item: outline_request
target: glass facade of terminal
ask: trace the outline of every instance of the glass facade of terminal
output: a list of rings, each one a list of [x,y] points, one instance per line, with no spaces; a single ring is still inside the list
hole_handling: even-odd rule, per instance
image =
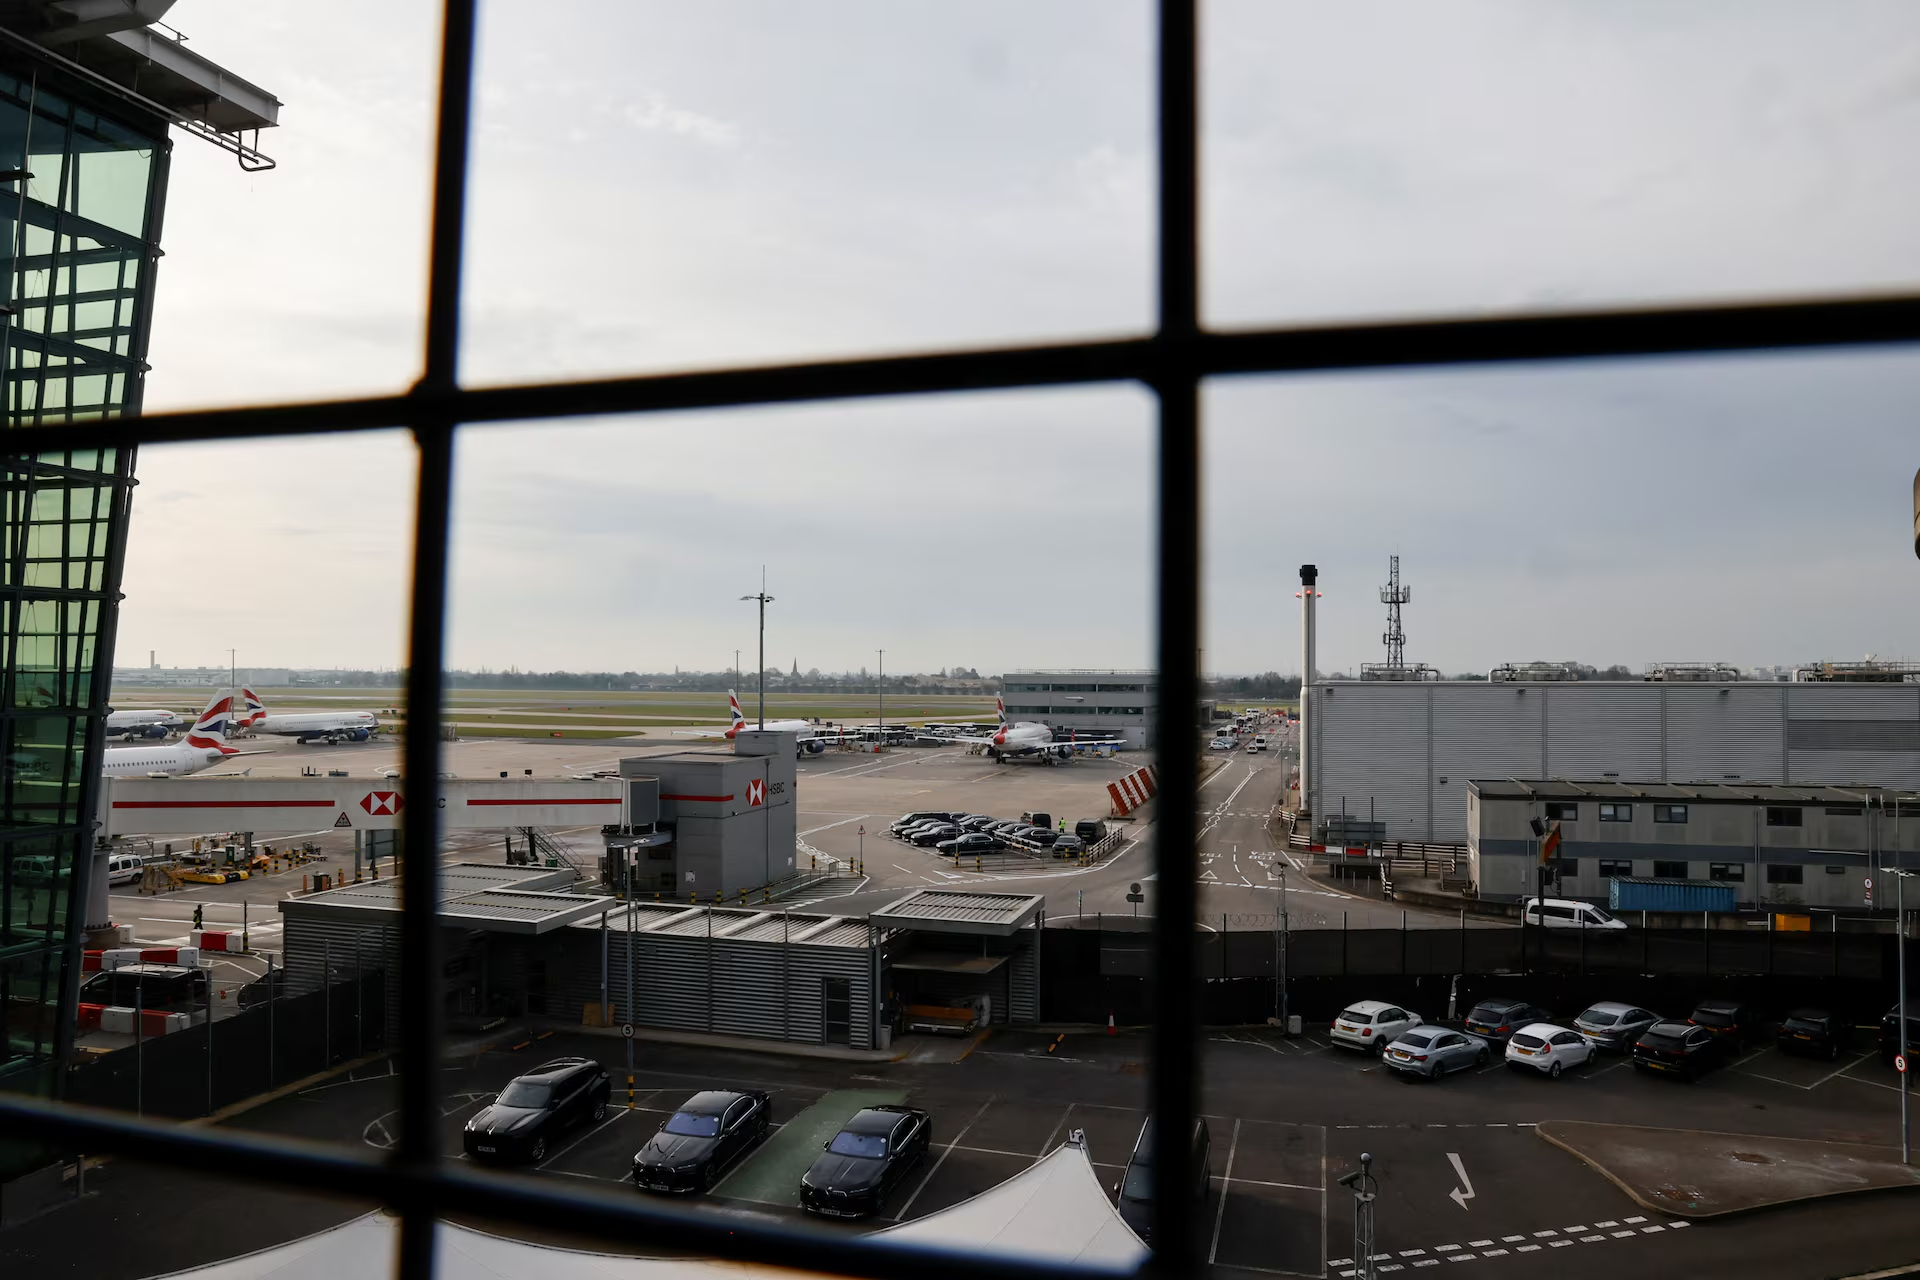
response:
[[[1,457],[0,643],[6,647],[0,698],[0,1005],[5,1008],[6,1038],[0,1049],[0,1089],[51,1093],[68,1039],[85,924],[85,903],[86,860],[90,854],[134,459],[131,448]],[[0,360],[0,398],[8,428],[116,416],[138,411],[169,145],[163,124],[107,100],[86,104],[76,86],[53,82],[45,68],[13,77],[0,68]]]

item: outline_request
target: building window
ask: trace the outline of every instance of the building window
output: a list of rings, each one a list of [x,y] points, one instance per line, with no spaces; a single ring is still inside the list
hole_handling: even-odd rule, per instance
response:
[[[1579,876],[1579,860],[1570,858],[1553,859],[1552,866],[1553,875],[1557,879],[1570,879]]]
[[[1828,817],[1843,817],[1847,818],[1860,817],[1864,816],[1864,807],[1857,805],[1831,805],[1824,808],[1824,815]]]
[[[1670,805],[1655,804],[1653,808],[1653,819],[1656,824],[1686,824],[1688,820],[1688,809],[1686,805]]]
[[[1564,802],[1548,802],[1545,806],[1545,815],[1547,820],[1569,822],[1577,820],[1578,816],[1578,803]]]
[[[1770,884],[1798,885],[1803,883],[1803,867],[1797,864],[1770,863],[1766,868],[1766,881]]]
[[[1683,880],[1688,878],[1688,865],[1685,861],[1667,860],[1656,860],[1653,864],[1653,878]]]
[[[1710,863],[1709,868],[1709,878],[1716,881],[1743,882],[1745,877],[1745,864],[1739,863]]]
[[[1602,878],[1630,878],[1633,874],[1633,863],[1629,860],[1622,860],[1600,859],[1599,864],[1599,873]]]
[[[1603,803],[1598,806],[1599,812],[1599,822],[1631,822],[1633,813],[1633,806],[1629,804],[1621,804]]]
[[[1766,809],[1766,825],[1770,827],[1791,827],[1796,828],[1802,826],[1802,809],[1798,807],[1775,807],[1771,806]]]

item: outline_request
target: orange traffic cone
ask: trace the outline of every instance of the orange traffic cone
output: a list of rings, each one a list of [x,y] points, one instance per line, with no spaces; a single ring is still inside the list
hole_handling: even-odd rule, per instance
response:
[[[1113,1036],[1117,1034],[1114,1016],[1110,1010],[1108,1024],[1108,1032],[1109,1036]]]

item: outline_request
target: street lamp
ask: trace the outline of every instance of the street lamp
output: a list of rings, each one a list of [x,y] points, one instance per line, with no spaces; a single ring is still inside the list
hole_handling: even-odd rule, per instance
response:
[[[1902,1164],[1910,1164],[1909,1081],[1913,1067],[1907,994],[1907,976],[1905,954],[1907,923],[1904,911],[1904,879],[1920,874],[1895,865],[1878,867],[1881,874],[1893,876],[1896,893],[1896,956],[1898,991],[1895,1021],[1897,1052],[1903,1062],[1900,1074],[1900,1119]],[[1893,859],[1896,865],[1905,861],[1899,846],[1899,801],[1896,795],[1892,839]],[[1886,798],[1882,795],[1880,805],[1884,815]]]
[[[774,598],[767,594],[765,588],[765,568],[763,564],[763,579],[762,588],[759,593],[741,597],[741,601],[757,601],[759,606],[759,662],[758,685],[758,728],[764,731],[765,723],[765,608]]]

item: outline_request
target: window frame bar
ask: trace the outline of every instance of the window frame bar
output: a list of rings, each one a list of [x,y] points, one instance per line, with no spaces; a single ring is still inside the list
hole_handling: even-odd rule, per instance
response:
[[[1156,623],[1162,706],[1197,704],[1200,597],[1200,391],[1203,378],[1880,345],[1920,341],[1920,292],[1207,331],[1200,322],[1197,14],[1194,0],[1160,0],[1156,79],[1159,142],[1156,331],[1144,336],[474,388],[458,382],[461,273],[474,72],[475,0],[446,0],[442,29],[424,374],[408,393],[21,427],[10,431],[3,452],[27,456],[92,448],[409,429],[419,452],[408,642],[405,848],[435,851],[454,434],[458,425],[1103,383],[1143,383],[1159,398]],[[28,1097],[0,1096],[0,1120],[19,1135],[323,1193],[382,1200],[402,1213],[398,1276],[429,1280],[437,1215],[458,1209],[527,1225],[558,1225],[745,1261],[819,1268],[860,1277],[974,1280],[983,1261],[1012,1280],[1125,1275],[1125,1270],[979,1255],[727,1218],[700,1209],[664,1209],[624,1196],[469,1170],[438,1158],[436,1090],[439,866],[431,855],[406,869],[402,913],[401,1139],[390,1159],[288,1138],[183,1127]],[[1150,1087],[1157,1169],[1175,1186],[1192,1173],[1188,1130],[1196,1110],[1198,1011],[1193,926],[1198,741],[1183,716],[1161,716],[1155,746],[1164,767],[1155,855],[1163,897],[1153,925],[1155,1022]],[[1182,1271],[1199,1263],[1197,1221],[1184,1196],[1156,1196],[1154,1270]]]

